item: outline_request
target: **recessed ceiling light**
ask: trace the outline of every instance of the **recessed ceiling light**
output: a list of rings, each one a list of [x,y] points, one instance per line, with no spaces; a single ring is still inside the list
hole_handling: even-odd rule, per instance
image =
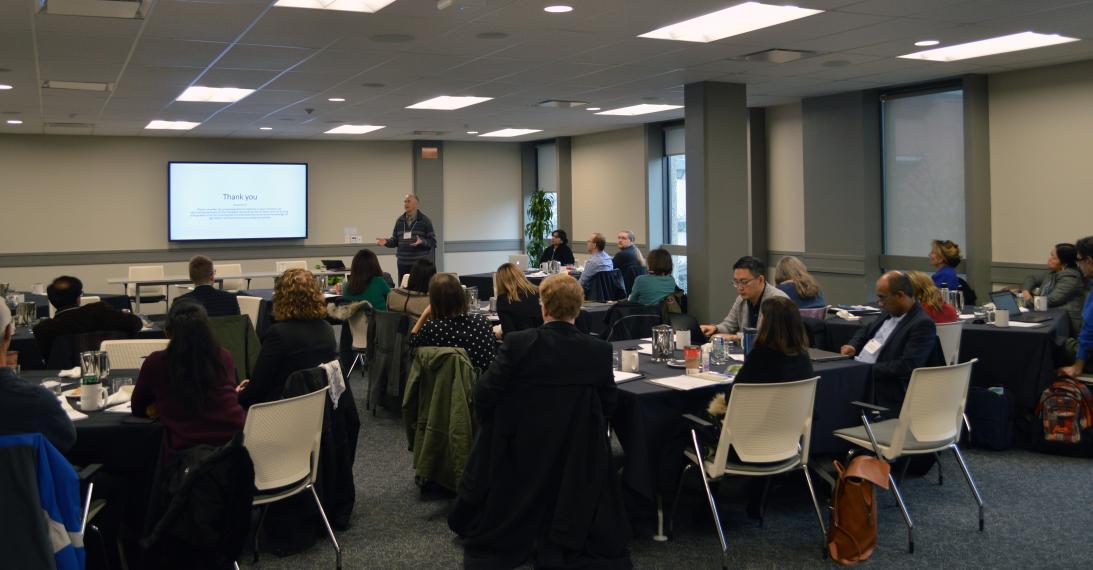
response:
[[[300,8],[326,10],[375,13],[396,0],[277,0],[273,6],[281,7]]]
[[[0,84],[0,90],[9,90],[13,89],[13,86],[9,84]]]
[[[544,7],[544,11],[550,13],[567,13],[573,11],[573,7],[568,5],[552,5]]]
[[[226,87],[218,87],[190,86],[175,100],[186,102],[236,102],[246,97],[254,92],[254,89],[245,89]]]
[[[190,130],[201,124],[197,122],[177,121],[155,120],[151,120],[145,128],[146,129],[161,130]]]
[[[113,83],[89,82],[80,82],[66,81],[48,80],[43,82],[42,87],[48,89],[80,90],[84,91],[107,92],[112,90]]]
[[[920,47],[928,47],[940,44],[939,40],[921,40],[923,41],[918,41],[914,43],[915,46]]]
[[[541,132],[541,130],[535,129],[524,129],[506,128],[479,135],[481,137],[501,137],[505,138],[510,137],[515,137],[533,133]]]
[[[746,2],[734,6],[663,27],[640,35],[637,37],[706,43],[791,21],[823,12],[822,10],[807,9],[791,6],[780,6],[764,4],[756,2]]]
[[[6,121],[7,124],[12,125],[18,125],[23,124],[23,120],[14,119],[10,119]]]
[[[466,134],[471,135],[475,135],[479,134],[479,131],[466,131]]]
[[[491,97],[457,96],[439,96],[434,98],[417,103],[407,107],[407,109],[451,110],[455,110],[491,100]]]
[[[657,104],[641,104],[632,106],[614,109],[597,113],[599,115],[635,116],[683,108],[679,105]]]
[[[1077,39],[1054,34],[1041,34],[1033,32],[1024,32],[1014,34],[912,53],[899,56],[900,58],[944,62],[954,61],[1024,50],[1077,41]]]
[[[274,129],[271,127],[259,127],[259,130],[268,131]]]
[[[344,102],[347,100],[345,98],[337,97],[328,98],[328,102],[333,102],[337,103]]]
[[[599,111],[602,109],[599,107],[589,107],[585,110],[590,111]]]
[[[325,132],[325,134],[364,134],[381,129],[385,128],[385,126],[365,125],[356,125],[345,124],[331,129]]]

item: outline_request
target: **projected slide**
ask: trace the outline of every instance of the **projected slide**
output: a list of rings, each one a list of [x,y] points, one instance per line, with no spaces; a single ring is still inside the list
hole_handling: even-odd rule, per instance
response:
[[[169,166],[169,241],[255,239],[287,239],[307,237],[307,164],[197,163],[171,162]]]

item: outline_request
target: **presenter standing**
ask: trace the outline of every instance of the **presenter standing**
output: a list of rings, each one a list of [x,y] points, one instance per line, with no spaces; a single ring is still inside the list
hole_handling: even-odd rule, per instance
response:
[[[393,248],[397,247],[396,257],[400,282],[403,275],[409,273],[411,266],[419,259],[425,258],[432,259],[434,250],[436,246],[436,237],[431,220],[418,210],[419,202],[417,196],[408,193],[404,198],[404,206],[405,214],[399,217],[394,226],[391,238],[377,237],[376,241],[377,245]]]

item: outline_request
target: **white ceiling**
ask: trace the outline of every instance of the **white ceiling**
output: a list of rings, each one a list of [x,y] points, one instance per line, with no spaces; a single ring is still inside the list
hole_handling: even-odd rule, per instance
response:
[[[1093,0],[798,0],[794,5],[827,11],[821,14],[704,45],[635,37],[640,33],[734,4],[736,0],[564,0],[576,8],[569,14],[544,13],[545,0],[472,0],[438,11],[435,0],[398,0],[375,15],[271,7],[273,0],[154,0],[146,20],[122,20],[36,14],[37,0],[1,0],[0,9],[0,82],[16,86],[0,93],[0,119],[22,119],[23,125],[0,124],[0,133],[74,133],[108,135],[322,139],[476,139],[466,130],[488,131],[507,127],[543,129],[520,140],[572,135],[682,117],[682,110],[637,117],[598,116],[584,110],[536,107],[544,99],[580,100],[605,109],[650,102],[683,105],[683,84],[705,80],[747,83],[748,106],[769,106],[825,94],[926,81],[968,73],[991,73],[1093,58],[1093,40],[959,62],[939,63],[894,58],[916,50],[914,41],[934,38],[946,45],[1028,30],[1093,39]],[[174,99],[190,84],[259,89],[235,104],[178,102]],[[408,110],[408,105],[442,94],[494,97],[492,101],[455,111]],[[815,51],[816,56],[784,64],[739,61],[732,58],[771,48]],[[45,80],[109,82],[116,86],[111,94],[39,89]],[[343,123],[387,125],[384,129],[363,136],[323,135],[324,131]],[[147,131],[142,128],[152,119],[201,121],[193,131]],[[442,131],[441,136],[414,136],[414,131]],[[346,103],[328,103],[330,97],[346,97]],[[481,39],[483,32],[504,37]]]

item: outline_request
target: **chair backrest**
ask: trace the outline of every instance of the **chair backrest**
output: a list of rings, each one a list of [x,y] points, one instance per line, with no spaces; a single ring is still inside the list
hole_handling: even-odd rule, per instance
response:
[[[240,278],[232,279],[227,279],[230,277],[237,277],[242,274],[242,265],[237,262],[232,264],[214,264],[214,269],[218,278],[223,278],[223,290],[238,291],[246,289],[246,283],[244,279]]]
[[[587,298],[591,301],[602,302],[620,300],[626,297],[623,281],[620,270],[614,269],[614,270],[598,272],[589,280]]]
[[[315,481],[325,407],[324,402],[329,385],[314,392],[300,396],[251,406],[243,429],[244,443],[254,464],[255,486],[259,492],[293,484],[307,478]]]
[[[277,273],[284,273],[286,270],[296,268],[307,269],[307,265],[306,260],[292,260],[288,261],[276,261],[275,264]]]
[[[891,452],[895,457],[902,453],[908,432],[920,443],[942,444],[959,438],[972,368],[978,359],[973,359],[965,363],[947,366],[914,369],[912,373],[899,418],[898,425],[892,437]]]
[[[619,269],[622,276],[626,293],[629,294],[633,289],[634,283],[638,276],[647,274],[647,269],[641,265],[629,265]]]
[[[692,344],[704,344],[708,340],[701,330],[701,326],[697,319],[693,316],[685,313],[681,314],[672,313],[668,315],[668,322],[676,331],[691,330],[691,340]]]
[[[164,266],[160,265],[152,266],[130,266],[128,269],[128,278],[132,280],[151,279],[163,279],[165,275],[164,270]],[[152,296],[167,295],[166,285],[150,286],[142,286],[141,291],[142,296]],[[131,297],[135,296],[136,288],[134,284],[128,284],[126,288],[127,296]]]
[[[711,478],[721,474],[729,457],[729,448],[735,449],[741,461],[748,463],[779,462],[798,456],[802,463],[807,463],[816,386],[819,376],[808,379],[781,383],[751,383],[735,384],[731,390],[725,418],[713,461],[715,472],[710,473]]]
[[[815,308],[800,308],[799,310],[801,318],[812,318],[822,320],[824,319],[828,310],[828,305],[823,307]]]
[[[239,295],[237,298],[241,314],[246,315],[250,318],[252,326],[257,329],[260,310],[263,299],[260,297],[247,296]]]
[[[81,296],[79,302],[79,306],[82,306],[90,304],[100,302],[102,297],[96,296]],[[49,317],[52,318],[56,315],[56,308],[52,304],[47,301],[48,305]]]
[[[635,313],[624,315],[613,322],[605,339],[609,342],[646,338],[650,338],[652,334],[652,327],[662,324],[662,320],[659,311],[651,314]]]
[[[959,352],[962,334],[963,323],[959,321],[951,323],[936,324],[936,329],[946,364],[949,365],[957,364],[959,360]]]
[[[146,357],[153,352],[166,349],[169,343],[168,339],[127,339],[125,340],[103,340],[100,346],[100,350],[108,353],[111,367],[115,369],[140,369]]]

